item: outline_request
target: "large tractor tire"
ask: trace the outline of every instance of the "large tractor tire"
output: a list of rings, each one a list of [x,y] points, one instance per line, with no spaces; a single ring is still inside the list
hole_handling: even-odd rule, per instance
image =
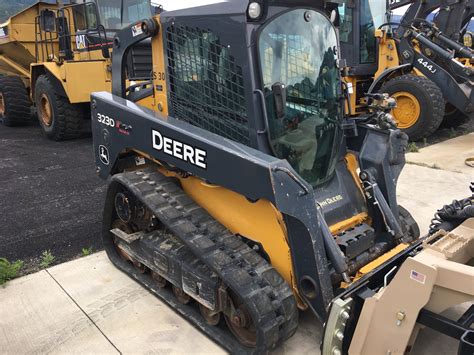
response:
[[[41,75],[37,80],[35,88],[35,100],[39,122],[47,138],[57,141],[73,139],[78,138],[82,133],[83,113],[80,106],[71,104],[67,98],[57,93],[50,78],[48,75]]]
[[[445,110],[445,114],[441,127],[448,128],[454,128],[462,125],[468,122],[471,118],[471,117],[465,114],[455,107],[448,103],[446,106]]]
[[[381,91],[395,98],[397,102],[397,106],[392,113],[397,123],[397,126],[405,132],[413,142],[429,136],[437,130],[442,122],[444,114],[444,99],[441,90],[429,79],[411,74],[406,74],[387,81],[383,86]]]
[[[21,78],[17,76],[5,76],[0,78],[0,116],[2,117],[4,126],[15,126],[24,124],[30,120],[31,114],[31,102],[26,88]]]

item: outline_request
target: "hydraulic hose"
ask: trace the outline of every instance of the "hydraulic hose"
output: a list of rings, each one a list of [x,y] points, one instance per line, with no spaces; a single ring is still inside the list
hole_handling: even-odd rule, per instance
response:
[[[440,31],[435,25],[430,22],[423,19],[415,18],[410,24],[416,28],[416,24],[422,24],[430,29],[430,34],[436,38],[445,45],[456,52],[459,57],[473,59],[474,55],[471,49],[462,45],[458,42],[450,38]]]
[[[471,185],[471,190],[473,194],[470,198],[466,198],[461,200],[454,200],[451,204],[443,206],[442,208],[438,210],[431,221],[430,229],[429,233],[433,234],[440,230],[443,230],[448,232],[451,231],[460,225],[469,218],[474,218],[474,184]]]
[[[468,48],[463,46],[457,42],[449,38],[442,33],[440,32],[439,32],[434,34],[434,36],[446,45],[450,47],[456,52],[458,56],[463,58],[474,59],[474,55],[472,51]]]
[[[413,36],[413,38],[417,40],[422,44],[429,48],[438,55],[442,58],[448,61],[452,61],[454,57],[453,53],[444,49],[430,40],[430,39],[423,35],[423,34],[416,31],[412,30]]]

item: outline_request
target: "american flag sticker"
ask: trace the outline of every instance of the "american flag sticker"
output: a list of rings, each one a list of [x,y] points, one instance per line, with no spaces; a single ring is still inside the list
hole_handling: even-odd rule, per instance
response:
[[[415,281],[420,282],[418,283],[424,284],[426,279],[426,275],[425,275],[414,270],[411,270],[410,274],[410,278]]]

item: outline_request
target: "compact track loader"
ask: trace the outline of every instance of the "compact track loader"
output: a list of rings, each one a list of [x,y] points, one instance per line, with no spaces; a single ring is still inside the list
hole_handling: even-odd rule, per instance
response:
[[[0,25],[0,74],[0,115],[5,126],[21,125],[31,120],[31,105],[35,106],[40,124],[46,137],[53,140],[77,139],[83,132],[84,118],[90,116],[90,93],[96,91],[111,91],[111,69],[110,50],[112,46],[112,40],[118,30],[138,20],[151,17],[152,13],[149,0],[132,0],[118,1],[114,0],[90,1],[75,0],[68,4],[39,2],[13,16],[5,23]],[[151,76],[151,66],[149,46],[136,47],[129,56],[128,74],[131,81],[148,80]]]
[[[324,12],[324,4],[313,1],[255,1],[239,0],[176,11],[166,12],[120,31],[114,40],[113,57],[112,93],[94,93],[91,100],[94,144],[98,175],[108,181],[103,217],[103,243],[109,257],[116,266],[167,303],[211,338],[233,353],[266,353],[293,335],[298,325],[298,310],[310,310],[327,328],[322,351],[332,354],[346,352],[361,311],[360,293],[367,288],[367,295],[375,295],[386,284],[390,286],[396,267],[420,248],[418,226],[408,212],[396,203],[396,182],[404,164],[407,136],[396,128],[389,113],[393,99],[370,97],[372,112],[355,120],[343,118],[344,97],[339,65],[339,46],[335,28]],[[151,37],[153,60],[153,85],[126,87],[126,57],[133,47]],[[474,295],[472,288],[459,290],[448,285],[461,299]],[[411,327],[414,315],[409,309],[404,327]],[[415,268],[420,278],[427,277],[424,268]],[[473,254],[470,242],[459,249]],[[466,267],[472,278],[472,270],[459,259],[460,267]],[[422,308],[427,298],[419,298],[417,305]]]

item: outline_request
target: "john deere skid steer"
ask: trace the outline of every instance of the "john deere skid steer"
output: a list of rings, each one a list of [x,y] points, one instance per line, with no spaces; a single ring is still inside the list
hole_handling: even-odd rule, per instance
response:
[[[298,325],[298,310],[310,310],[323,322],[327,321],[323,352],[334,354],[346,351],[361,312],[363,301],[349,302],[364,286],[375,295],[391,278],[390,273],[418,248],[419,229],[410,214],[396,203],[396,182],[403,167],[407,136],[393,126],[390,100],[373,101],[373,111],[355,121],[343,119],[344,95],[342,91],[339,63],[339,45],[334,27],[324,13],[323,3],[314,1],[257,1],[238,0],[161,14],[120,31],[114,40],[112,93],[93,93],[91,102],[95,153],[98,174],[109,181],[103,216],[103,242],[108,255],[115,265],[162,299],[206,334],[232,352],[266,353],[293,335]],[[126,86],[126,57],[135,45],[149,38],[152,42],[153,64],[153,87]],[[450,287],[460,300],[474,294],[472,288],[466,292]],[[422,308],[424,299],[420,299],[413,311]],[[353,325],[343,328],[349,318]]]

